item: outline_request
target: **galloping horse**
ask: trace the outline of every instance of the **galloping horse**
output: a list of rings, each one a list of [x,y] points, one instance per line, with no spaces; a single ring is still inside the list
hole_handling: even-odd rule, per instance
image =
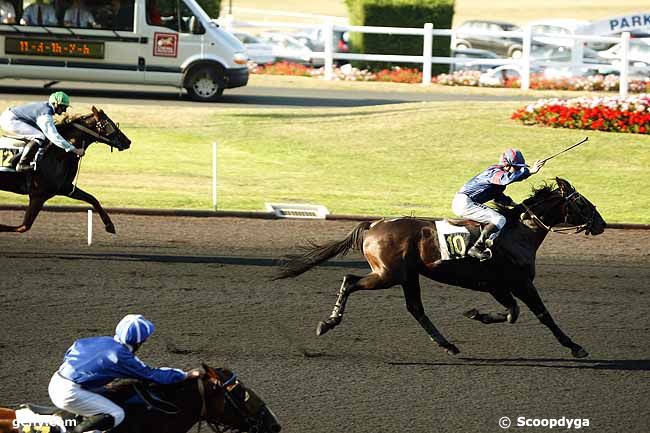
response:
[[[22,224],[18,226],[9,226],[0,224],[0,232],[14,232],[23,233],[29,230],[46,201],[57,195],[62,195],[91,204],[100,216],[107,232],[115,234],[115,228],[109,216],[95,197],[74,185],[74,180],[78,170],[80,160],[77,156],[55,146],[51,145],[38,163],[36,171],[24,173],[6,169],[0,171],[0,190],[7,191],[29,196],[29,203]],[[67,119],[56,127],[61,135],[76,147],[86,149],[94,142],[98,141],[104,143],[121,151],[130,148],[131,141],[122,133],[117,125],[102,111],[92,107],[92,113],[83,116]]]
[[[276,417],[263,400],[241,382],[234,373],[226,369],[216,369],[203,364],[205,374],[198,378],[184,381],[170,385],[149,385],[149,391],[159,399],[165,401],[167,409],[171,406],[175,411],[162,411],[142,403],[121,404],[125,409],[127,418],[116,428],[111,430],[112,433],[140,433],[145,432],[168,433],[186,433],[197,423],[204,422],[215,432],[226,432],[277,433],[282,429]],[[0,408],[0,433],[18,433],[15,410]],[[67,419],[74,414],[61,414]],[[45,410],[44,412],[57,412],[54,410]]]
[[[508,223],[493,247],[493,259],[482,262],[470,257],[452,260],[442,260],[435,222],[411,218],[362,222],[342,241],[308,247],[304,254],[287,256],[283,268],[276,278],[295,277],[332,257],[344,255],[352,249],[362,250],[372,271],[366,276],[345,275],[337,300],[330,317],[318,325],[316,334],[320,336],[341,323],[348,298],[355,291],[385,289],[398,284],[402,286],[407,309],[433,340],[450,354],[459,354],[459,349],[441,334],[426,315],[422,304],[419,274],[443,283],[490,293],[502,305],[507,309],[506,313],[481,314],[476,310],[470,310],[466,315],[483,323],[516,322],[520,310],[513,295],[523,301],[542,323],[548,327],[560,343],[571,350],[574,357],[585,357],[589,354],[579,345],[575,343],[559,328],[546,308],[534,285],[536,252],[549,232],[563,230],[553,228],[560,224],[575,226],[568,228],[597,236],[604,231],[606,224],[594,205],[578,192],[565,180],[556,177],[557,187],[547,185],[536,190],[522,204],[505,211]],[[468,228],[474,240],[478,237],[479,227],[472,221],[454,221]]]

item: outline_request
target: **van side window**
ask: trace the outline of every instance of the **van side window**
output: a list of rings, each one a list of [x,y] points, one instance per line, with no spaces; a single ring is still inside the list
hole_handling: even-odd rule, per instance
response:
[[[134,31],[134,0],[114,0],[108,1],[104,0],[102,6],[97,9],[96,16],[96,20],[99,24],[100,28],[107,29],[125,31]]]
[[[36,0],[32,1],[25,1],[23,4],[23,11],[19,24],[31,26],[59,26],[59,21],[54,6],[49,2],[42,0]]]
[[[205,31],[197,19],[187,5],[180,0],[147,0],[146,4],[147,16],[147,23],[151,25],[165,27],[181,33],[188,33],[201,34]]]
[[[7,0],[0,0],[0,24],[16,24],[16,9],[14,5],[11,1]]]

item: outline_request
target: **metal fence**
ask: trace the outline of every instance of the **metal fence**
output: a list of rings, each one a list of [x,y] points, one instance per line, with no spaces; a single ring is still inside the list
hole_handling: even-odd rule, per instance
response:
[[[540,61],[531,57],[531,49],[534,38],[560,38],[572,41],[571,60],[569,64],[572,71],[583,69],[598,69],[604,67],[615,67],[610,63],[584,63],[583,54],[583,45],[587,42],[596,42],[621,43],[621,47],[618,67],[619,73],[619,94],[623,97],[627,95],[629,87],[629,60],[630,32],[623,32],[620,37],[573,34],[563,34],[533,33],[532,26],[527,26],[521,31],[489,31],[463,30],[462,35],[477,35],[510,38],[521,38],[523,47],[522,56],[518,59],[505,58],[501,59],[482,59],[433,56],[433,37],[451,37],[454,41],[459,29],[434,29],[433,23],[427,23],[421,28],[382,27],[370,26],[353,26],[346,24],[344,18],[328,16],[238,8],[233,8],[233,14],[227,14],[219,21],[229,32],[236,28],[252,27],[256,28],[303,29],[321,28],[323,32],[324,51],[311,53],[313,58],[324,59],[324,78],[330,80],[334,78],[334,60],[340,60],[412,63],[422,65],[422,85],[430,85],[432,78],[432,64],[485,65],[501,66],[506,64],[520,73],[521,90],[527,91],[530,87],[531,66]],[[335,31],[398,35],[408,35],[421,36],[423,40],[423,55],[398,55],[343,53],[335,51],[333,41]],[[266,19],[261,21],[253,20],[245,21],[236,19],[234,14],[240,13],[255,14],[276,17],[283,16],[291,18],[310,19],[319,22],[305,23],[271,21]],[[566,66],[568,62],[554,62],[544,61],[544,66]]]

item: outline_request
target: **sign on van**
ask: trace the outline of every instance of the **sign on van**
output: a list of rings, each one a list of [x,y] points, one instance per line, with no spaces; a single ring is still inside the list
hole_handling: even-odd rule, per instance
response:
[[[595,21],[590,25],[584,29],[589,33],[597,35],[603,35],[616,34],[628,31],[643,29],[650,31],[650,12],[646,13],[637,13],[605,19],[606,20]]]

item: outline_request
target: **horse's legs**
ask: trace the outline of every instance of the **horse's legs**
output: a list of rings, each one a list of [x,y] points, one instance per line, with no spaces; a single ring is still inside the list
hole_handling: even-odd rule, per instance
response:
[[[339,291],[337,300],[330,316],[327,320],[320,322],[316,331],[318,336],[322,335],[338,325],[342,320],[347,300],[350,294],[359,290],[372,290],[385,289],[394,285],[393,282],[373,272],[363,277],[361,277],[349,274],[344,277]]]
[[[116,231],[114,225],[111,220],[107,212],[103,208],[97,199],[92,195],[86,192],[79,188],[74,188],[68,195],[68,197],[78,200],[83,201],[91,205],[100,216],[101,219],[105,226],[106,231],[115,235]]]
[[[582,358],[588,356],[588,352],[579,345],[573,342],[559,327],[555,322],[550,314],[547,310],[536,289],[532,281],[528,281],[523,288],[517,288],[513,290],[514,295],[523,301],[532,312],[536,315],[540,322],[549,328],[559,342],[564,346],[571,349],[573,357]]]
[[[51,196],[30,196],[29,204],[26,211],[23,219],[23,223],[19,226],[14,226],[0,225],[0,232],[12,232],[23,233],[29,230],[33,224],[36,218],[42,209],[44,204]]]
[[[427,333],[431,339],[450,354],[455,355],[460,352],[456,346],[448,341],[436,328],[425,313],[421,298],[421,290],[419,282],[419,275],[417,275],[402,283],[403,290],[406,303],[406,307],[409,312],[417,321]]]
[[[465,316],[471,319],[479,321],[485,324],[502,323],[507,321],[512,324],[515,323],[518,318],[520,311],[516,301],[508,290],[500,289],[494,289],[489,291],[497,301],[508,310],[504,313],[481,313],[476,309],[472,309],[464,313]]]

